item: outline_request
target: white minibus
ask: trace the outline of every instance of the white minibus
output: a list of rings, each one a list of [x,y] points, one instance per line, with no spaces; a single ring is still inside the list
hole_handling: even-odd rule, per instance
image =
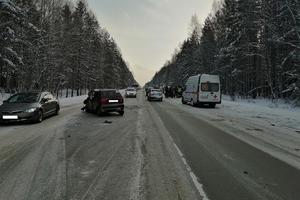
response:
[[[218,75],[198,74],[200,75],[193,76],[188,79],[185,85],[183,94],[182,99],[182,103],[185,104],[189,103],[194,106],[199,105],[206,105],[206,104],[213,108],[215,108],[216,104],[221,104],[221,100],[222,96],[221,91],[220,78]]]

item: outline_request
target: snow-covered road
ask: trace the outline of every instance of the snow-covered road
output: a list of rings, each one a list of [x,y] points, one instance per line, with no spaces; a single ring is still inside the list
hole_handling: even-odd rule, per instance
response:
[[[258,109],[255,105],[242,105],[242,103],[226,102],[216,109],[196,108],[182,104],[176,99],[167,99],[163,102],[146,102],[144,96],[141,92],[137,99],[125,99],[126,108],[124,117],[113,114],[101,117],[80,111],[85,96],[59,100],[62,106],[61,114],[47,119],[40,124],[14,124],[0,126],[0,199],[11,200],[27,199],[38,200],[66,199],[149,200],[193,200],[200,199],[228,200],[237,199],[250,200],[268,199],[293,200],[300,195],[296,185],[300,177],[300,172],[297,168],[299,155],[296,149],[299,142],[297,127],[272,125],[268,116],[277,114],[279,120],[281,111],[262,107]],[[296,124],[298,113],[287,111],[290,121]],[[251,116],[262,116],[257,118]]]
[[[60,115],[46,119],[40,124],[14,124],[0,126],[0,199],[11,200],[28,199],[32,200],[91,199],[106,199],[111,200],[170,199],[201,199],[196,189],[190,180],[190,176],[166,133],[154,120],[157,117],[150,114],[144,105],[144,98],[132,99],[126,99],[126,111],[124,117],[113,114],[101,117],[80,111],[84,97],[75,97],[77,98],[59,100],[62,106]]]

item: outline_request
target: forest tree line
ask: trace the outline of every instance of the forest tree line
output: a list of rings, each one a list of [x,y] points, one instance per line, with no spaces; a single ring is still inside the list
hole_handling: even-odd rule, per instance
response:
[[[67,0],[0,0],[0,89],[19,91],[40,90],[48,90],[59,94],[60,91],[67,90],[66,96],[81,95],[86,89],[99,88],[120,88],[135,83],[132,73],[130,72],[126,63],[123,59],[120,51],[115,41],[105,29],[100,26],[96,18],[89,8],[86,1],[80,0],[75,4]]]
[[[224,0],[214,4],[212,13],[207,18],[203,27],[201,26],[202,31],[198,31],[199,27],[194,22],[194,28],[187,40],[184,41],[179,50],[176,50],[171,60],[166,63],[149,84],[156,85],[183,85],[189,76],[204,73],[220,75],[222,80],[222,87],[223,93],[231,95],[232,97],[239,96],[254,98],[261,97],[275,99],[282,98],[300,104],[300,2],[297,0]]]

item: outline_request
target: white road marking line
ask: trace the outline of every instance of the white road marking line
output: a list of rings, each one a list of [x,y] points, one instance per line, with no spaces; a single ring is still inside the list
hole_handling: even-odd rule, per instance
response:
[[[172,141],[174,146],[181,158],[181,159],[183,162],[195,186],[199,193],[202,197],[203,199],[201,200],[209,200],[209,199],[203,188],[203,185],[200,183],[199,182],[197,176],[193,173],[191,168],[188,164],[183,154],[178,147],[174,142],[175,141]]]

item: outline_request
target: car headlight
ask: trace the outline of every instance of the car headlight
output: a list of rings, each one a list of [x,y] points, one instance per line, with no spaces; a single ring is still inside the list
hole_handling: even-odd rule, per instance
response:
[[[36,111],[36,108],[32,108],[24,110],[25,113],[32,113]]]

